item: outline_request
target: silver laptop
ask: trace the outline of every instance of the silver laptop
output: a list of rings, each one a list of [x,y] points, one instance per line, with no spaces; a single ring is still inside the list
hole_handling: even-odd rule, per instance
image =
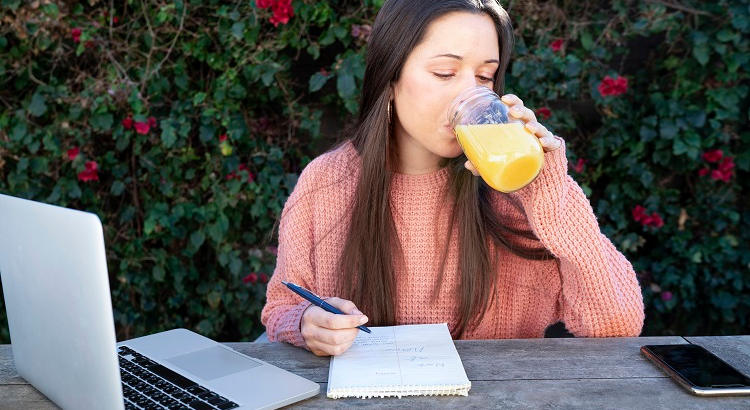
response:
[[[15,364],[20,375],[60,407],[73,409],[173,408],[219,409],[242,408],[277,408],[318,394],[320,385],[256,359],[248,357],[212,340],[185,329],[177,329],[116,343],[102,228],[100,221],[96,215],[7,196],[0,194],[0,270]]]

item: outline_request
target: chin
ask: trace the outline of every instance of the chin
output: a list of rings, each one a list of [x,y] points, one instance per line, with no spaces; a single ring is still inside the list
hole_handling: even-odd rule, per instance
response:
[[[439,153],[440,156],[444,158],[454,158],[458,157],[463,154],[462,149],[454,137],[453,139],[442,147]]]

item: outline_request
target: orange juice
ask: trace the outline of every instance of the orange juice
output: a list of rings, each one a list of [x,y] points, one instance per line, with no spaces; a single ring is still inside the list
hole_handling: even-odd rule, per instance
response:
[[[508,123],[504,124],[482,124],[456,125],[455,130],[459,142],[468,159],[474,166],[488,185],[497,190],[506,193],[518,190],[534,180],[543,166],[544,156],[543,150],[538,138],[525,128],[522,123]]]

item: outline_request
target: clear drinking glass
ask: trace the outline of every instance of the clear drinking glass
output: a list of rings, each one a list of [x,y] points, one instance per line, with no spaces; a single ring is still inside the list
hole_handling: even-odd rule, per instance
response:
[[[501,101],[499,96],[487,87],[477,86],[465,90],[456,97],[452,103],[448,115],[449,124],[454,131],[460,145],[468,159],[472,163],[486,183],[494,189],[506,193],[518,190],[532,182],[538,175],[544,163],[544,152],[538,137],[526,129],[522,120],[516,119],[509,115],[509,107]]]

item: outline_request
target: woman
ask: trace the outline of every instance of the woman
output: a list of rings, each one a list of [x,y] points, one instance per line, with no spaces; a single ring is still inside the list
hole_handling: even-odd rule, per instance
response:
[[[564,142],[547,130],[517,96],[503,95],[513,114],[538,136],[545,152],[545,165],[536,181],[509,195],[494,191],[483,182],[466,158],[447,124],[447,112],[454,97],[467,88],[483,84],[501,95],[512,44],[512,29],[508,15],[494,0],[456,0],[446,1],[388,0],[377,15],[368,46],[359,120],[350,139],[311,162],[302,173],[283,210],[280,223],[277,267],[268,287],[262,320],[271,341],[284,341],[307,348],[317,355],[340,355],[353,343],[359,324],[380,325],[447,322],[455,338],[517,338],[542,337],[547,326],[561,320],[575,336],[638,336],[644,320],[642,296],[632,266],[600,231],[589,202],[578,185],[568,176]],[[283,286],[281,279],[308,288],[348,314],[337,316],[307,303]]]

